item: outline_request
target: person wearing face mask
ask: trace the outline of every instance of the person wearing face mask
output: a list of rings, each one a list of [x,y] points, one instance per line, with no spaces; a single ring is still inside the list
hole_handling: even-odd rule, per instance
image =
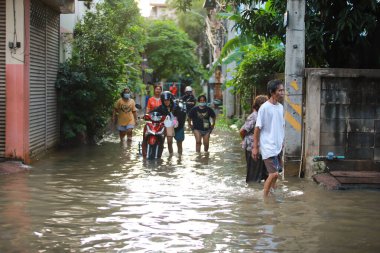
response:
[[[216,120],[216,115],[213,109],[207,106],[207,100],[205,95],[198,96],[198,105],[193,108],[190,112],[188,116],[188,123],[190,127],[193,131],[196,141],[196,152],[200,152],[201,146],[203,142],[205,152],[208,152],[210,135],[215,126]]]
[[[136,108],[135,103],[131,96],[131,92],[129,88],[125,88],[121,93],[121,98],[117,100],[114,106],[113,115],[113,122],[116,122],[116,116],[117,118],[117,128],[119,132],[120,140],[123,144],[124,140],[126,134],[127,136],[127,141],[132,141],[132,132],[134,128],[138,124],[137,119],[137,112]]]

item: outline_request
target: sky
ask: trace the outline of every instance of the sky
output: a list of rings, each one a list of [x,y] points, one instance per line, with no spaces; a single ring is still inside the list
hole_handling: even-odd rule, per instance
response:
[[[165,0],[138,0],[139,4],[138,4],[141,11],[141,15],[145,17],[148,17],[150,14],[151,6],[150,8],[150,3],[164,3],[167,1]]]

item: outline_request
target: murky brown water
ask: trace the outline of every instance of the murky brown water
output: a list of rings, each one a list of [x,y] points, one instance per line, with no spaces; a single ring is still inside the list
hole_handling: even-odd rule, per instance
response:
[[[120,146],[116,137],[108,139],[100,145],[57,152],[34,164],[30,173],[0,176],[0,252],[346,252],[380,252],[380,192],[367,190],[327,191],[308,181],[291,178],[282,181],[275,195],[264,202],[262,196],[262,184],[246,185],[244,159],[237,135],[218,133],[212,137],[210,153],[196,154],[194,139],[187,134],[184,154],[180,158],[177,154],[169,158],[166,150],[161,161],[143,161],[137,153],[137,137],[131,146]]]

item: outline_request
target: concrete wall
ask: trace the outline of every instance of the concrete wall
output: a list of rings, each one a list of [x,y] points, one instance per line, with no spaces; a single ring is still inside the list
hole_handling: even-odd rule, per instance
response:
[[[240,102],[235,100],[235,96],[233,92],[233,87],[227,87],[223,92],[223,105],[225,110],[226,116],[230,118],[237,114],[237,109],[236,111],[235,104]],[[237,65],[236,62],[232,62],[232,63],[225,65],[222,66],[222,71],[224,76],[224,80],[225,82],[229,81],[233,79],[233,75],[235,74]],[[231,40],[237,36],[237,32],[235,28],[234,29],[235,23],[235,22],[228,20],[226,24],[227,28],[227,41]]]
[[[319,155],[327,155],[328,152],[333,152],[337,155],[344,155],[347,160],[339,162],[336,166],[348,170],[355,170],[359,168],[349,168],[353,163],[357,167],[363,165],[369,170],[380,166],[380,70],[330,69],[306,69],[306,98],[305,121],[305,141],[304,145],[305,155],[305,170],[307,177],[313,173],[312,168],[313,165],[312,158]],[[335,164],[330,164],[332,171]]]
[[[30,18],[31,0],[19,1],[15,1],[13,6],[13,0],[6,0],[6,93],[6,118],[5,157],[9,158],[22,160],[28,164],[30,160],[29,154],[30,148],[29,138],[30,126],[29,122],[30,82]],[[64,0],[60,1],[50,0],[41,0],[46,4],[55,10],[59,10],[63,13],[70,13],[74,7],[74,0]],[[7,42],[20,42],[20,48],[16,48],[10,49]],[[47,77],[41,76],[42,80]]]
[[[12,0],[7,0],[6,3],[6,65],[6,121],[5,156],[24,160],[28,161],[28,153],[29,141],[28,136],[29,122],[28,118],[29,104],[29,78],[28,74],[29,64],[28,57],[24,57],[29,54],[29,37],[27,36],[29,27],[29,15],[30,1],[16,1],[14,6]],[[10,49],[7,42],[20,42],[20,48]]]

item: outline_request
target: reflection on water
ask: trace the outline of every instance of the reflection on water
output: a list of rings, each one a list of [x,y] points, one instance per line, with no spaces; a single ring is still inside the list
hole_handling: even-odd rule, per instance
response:
[[[184,144],[184,154],[170,156],[165,149],[162,159],[154,161],[143,160],[138,153],[138,137],[129,145],[119,145],[117,136],[111,137],[97,146],[79,148],[57,152],[34,164],[31,173],[0,176],[0,252],[377,252],[379,248],[380,214],[379,191],[327,191],[308,181],[291,178],[281,181],[274,197],[264,200],[262,196],[262,184],[245,184],[245,172],[244,157],[237,138],[224,133],[218,133],[211,138],[210,152],[197,154],[193,137],[187,135]]]

